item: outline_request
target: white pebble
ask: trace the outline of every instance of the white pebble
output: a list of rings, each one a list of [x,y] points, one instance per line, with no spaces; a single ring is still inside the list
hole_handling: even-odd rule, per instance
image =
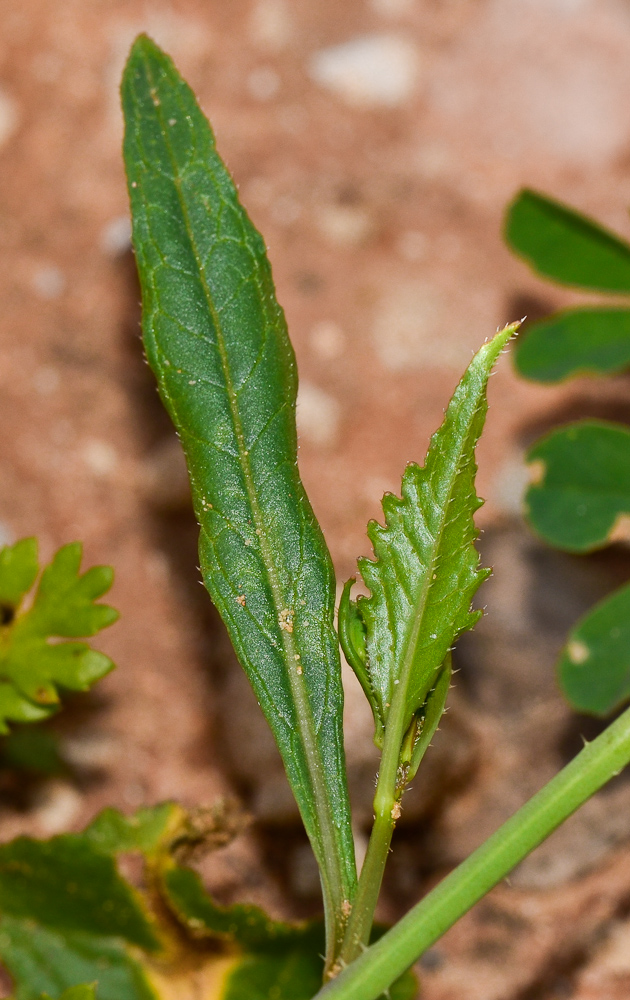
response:
[[[85,444],[82,450],[83,459],[88,467],[95,473],[100,476],[106,475],[112,472],[116,467],[118,463],[118,457],[114,448],[106,442],[96,439],[92,439]]]
[[[288,3],[284,0],[260,0],[254,5],[250,19],[249,30],[251,40],[261,48],[276,52],[285,48],[291,40],[292,34],[292,27]]]
[[[313,81],[335,93],[350,104],[367,107],[391,107],[401,105],[413,95],[418,81],[420,62],[417,50],[411,41],[398,35],[376,34],[353,39],[345,43],[316,52],[310,61],[309,74]]]
[[[308,441],[316,445],[325,447],[333,444],[337,437],[341,413],[341,407],[337,400],[312,383],[306,382],[301,382],[299,388],[296,413],[298,430],[299,434]]]
[[[64,291],[66,284],[65,278],[61,270],[57,266],[44,266],[36,269],[32,277],[32,285],[36,293],[43,299],[54,299],[59,297]]]
[[[271,67],[267,66],[261,66],[251,72],[248,76],[246,82],[248,92],[254,99],[263,102],[269,101],[277,95],[279,91],[281,82],[279,74]]]
[[[108,255],[114,257],[120,256],[131,248],[131,221],[128,215],[121,215],[109,221],[102,230],[100,242],[102,250]]]
[[[18,111],[16,102],[5,93],[4,91],[0,90],[0,148],[4,145],[14,132],[17,126],[18,118]]]

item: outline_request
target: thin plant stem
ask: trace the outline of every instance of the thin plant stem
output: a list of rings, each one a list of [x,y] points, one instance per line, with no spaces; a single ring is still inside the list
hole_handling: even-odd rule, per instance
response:
[[[319,991],[315,1000],[375,1000],[462,916],[580,806],[630,762],[630,709],[628,709],[591,743],[587,745],[566,767],[516,813],[490,838],[448,876],[375,944]]]
[[[400,698],[401,704],[393,704],[390,724],[385,733],[385,741],[374,801],[375,818],[365,859],[361,871],[353,906],[342,945],[334,972],[353,961],[365,948],[368,942],[396,821],[400,811],[400,800],[405,787],[399,776],[400,749],[403,738],[401,723],[403,703]]]

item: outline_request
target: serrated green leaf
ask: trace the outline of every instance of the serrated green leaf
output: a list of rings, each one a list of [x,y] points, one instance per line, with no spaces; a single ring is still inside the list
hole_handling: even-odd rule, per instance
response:
[[[626,585],[600,602],[581,619],[571,631],[561,655],[558,667],[560,685],[569,703],[578,711],[603,716],[610,714],[630,699],[630,585]]]
[[[505,236],[511,247],[541,275],[567,285],[596,291],[630,293],[630,246],[614,234],[571,208],[535,191],[523,189],[509,207],[506,219]]]
[[[615,541],[630,538],[630,431],[619,425],[602,421],[585,420],[562,427],[539,440],[529,451],[527,456],[533,482],[526,495],[526,511],[530,522],[538,534],[551,544],[570,552],[587,552]]]
[[[342,697],[338,643],[333,629],[334,581],[330,557],[298,474],[295,420],[296,368],[283,314],[276,300],[264,243],[240,205],[235,188],[216,151],[213,134],[192,93],[169,60],[150,40],[143,36],[134,44],[121,88],[126,121],[125,156],[133,218],[134,241],[143,295],[143,328],[148,359],[157,377],[160,393],[180,435],[190,471],[194,508],[201,527],[200,553],[204,581],[227,626],[237,652],[273,730],[323,876],[328,918],[340,936],[344,903],[354,893],[355,873],[341,729]]]
[[[515,353],[515,364],[520,374],[529,379],[546,383],[555,383],[574,376],[612,374],[626,370],[630,365],[630,310],[609,308],[583,308],[559,312],[549,319],[541,321],[529,327],[526,335],[517,342]]]
[[[481,612],[470,612],[472,597],[490,571],[478,569],[479,557],[473,544],[478,534],[472,517],[481,503],[473,489],[476,470],[474,450],[484,424],[487,407],[486,388],[491,369],[517,326],[512,324],[483,346],[474,359],[449,404],[443,425],[432,438],[424,466],[409,464],[402,478],[402,499],[387,493],[383,500],[385,527],[372,521],[367,529],[377,560],[359,559],[359,570],[372,596],[358,598],[357,607],[366,628],[367,667],[372,688],[386,727],[394,703],[399,726],[406,732],[414,716],[425,703],[453,642],[477,621]]]
[[[61,548],[43,572],[32,606],[22,611],[22,601],[37,576],[37,542],[33,539],[28,539],[0,550],[0,607],[4,608],[3,622],[0,626],[0,733],[7,733],[6,721],[27,722],[40,720],[55,711],[59,700],[58,687],[74,690],[86,690],[114,667],[111,659],[82,642],[62,642],[58,640],[93,635],[115,621],[119,615],[112,607],[94,602],[110,588],[114,576],[110,567],[98,566],[79,576],[82,548],[79,542]]]
[[[16,983],[15,1000],[39,1000],[43,991],[54,999],[60,996],[67,989],[92,980],[98,983],[97,1000],[158,1000],[157,995],[149,985],[139,964],[128,953],[121,942],[80,933],[63,934],[40,926],[29,920],[4,917],[0,922],[0,958]]]

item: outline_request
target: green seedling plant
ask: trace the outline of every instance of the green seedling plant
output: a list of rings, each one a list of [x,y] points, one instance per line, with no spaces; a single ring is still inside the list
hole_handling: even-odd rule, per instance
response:
[[[209,896],[192,865],[196,858],[227,843],[243,825],[237,810],[227,802],[189,812],[169,802],[127,816],[106,809],[84,831],[42,841],[24,837],[0,846],[0,958],[15,980],[15,1000],[89,1000],[95,983],[97,1000],[378,1000],[414,1000],[419,986],[409,969],[430,946],[535,847],[630,760],[630,710],[620,717],[489,839],[389,930],[373,924],[382,878],[406,788],[421,764],[448,701],[452,645],[479,618],[470,603],[489,571],[479,566],[474,516],[481,503],[475,492],[475,450],[486,416],[488,378],[517,327],[508,325],[480,348],[457,387],[422,466],[411,462],[404,471],[400,494],[383,497],[383,522],[367,526],[374,558],[359,558],[358,570],[369,594],[353,597],[354,579],[345,583],[335,631],[335,581],[330,555],[299,476],[295,419],[296,364],[262,238],[250,221],[218,153],[210,126],[170,59],[145,35],[133,47],[121,86],[126,125],[124,151],[133,221],[133,239],[142,290],[144,343],[160,394],[180,437],[188,465],[194,510],[199,523],[201,573],[272,729],[321,874],[324,917],[298,925],[275,921],[254,905],[220,906]],[[343,746],[340,644],[370,703],[381,758],[374,802],[374,825],[365,861],[357,874]],[[77,604],[76,584],[58,592],[67,622],[82,621],[71,633],[39,626],[37,650],[6,678],[36,718],[52,704],[57,682],[73,687],[59,665],[36,666],[48,635],[94,634],[95,580]],[[7,554],[6,594],[26,593],[19,565]],[[129,854],[140,858],[143,875],[133,885],[124,877],[118,861]],[[23,720],[27,708],[12,708],[5,718]],[[85,684],[96,679],[95,661],[89,660]]]
[[[527,378],[550,385],[578,375],[604,375],[625,372],[630,365],[630,245],[591,219],[536,192],[521,191],[508,210],[505,235],[510,246],[542,276],[585,291],[628,298],[625,305],[580,307],[562,311],[533,325],[514,350],[517,370]],[[527,457],[533,481],[526,495],[526,512],[535,531],[550,544],[570,553],[587,553],[630,538],[630,430],[621,424],[584,418],[551,431],[529,449]],[[560,685],[571,705],[580,711],[604,717],[630,700],[630,585],[624,585],[585,615],[572,630],[561,653],[558,668]]]

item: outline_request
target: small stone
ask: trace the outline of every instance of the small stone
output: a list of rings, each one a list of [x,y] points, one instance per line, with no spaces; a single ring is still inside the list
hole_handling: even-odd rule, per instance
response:
[[[367,107],[393,107],[401,105],[412,96],[417,86],[420,67],[420,62],[417,50],[411,41],[398,35],[376,34],[353,39],[345,43],[321,50],[313,55],[308,69],[311,79],[316,83],[330,90],[351,105]]]
[[[255,99],[262,102],[269,101],[277,95],[280,89],[281,80],[279,75],[272,67],[266,66],[261,66],[251,72],[247,77],[246,84],[249,94]]]
[[[66,284],[65,278],[61,270],[55,266],[51,265],[41,267],[36,269],[32,277],[32,285],[36,293],[43,299],[56,299],[62,294],[65,288]]]
[[[357,206],[331,205],[319,209],[316,218],[316,223],[321,233],[333,244],[344,246],[355,246],[364,243],[374,231],[374,224],[372,218],[366,210]]]
[[[58,389],[60,382],[59,374],[56,369],[50,366],[45,366],[37,369],[33,376],[33,384],[36,391],[40,394],[45,396],[53,394]]]
[[[337,400],[313,384],[302,381],[299,386],[297,406],[297,422],[299,434],[306,440],[321,447],[333,446],[337,438],[341,414],[341,407]]]
[[[254,6],[250,18],[249,31],[252,41],[261,48],[273,52],[281,51],[288,45],[292,37],[293,31],[289,10],[289,6],[286,0],[259,0]]]
[[[131,219],[126,215],[121,215],[109,221],[102,230],[100,242],[102,250],[109,256],[114,257],[121,256],[131,248],[131,238],[132,234],[131,223]]]
[[[318,356],[325,360],[334,360],[340,357],[344,352],[346,339],[343,331],[339,325],[329,320],[324,320],[315,324],[310,332],[309,342],[312,349]]]
[[[14,133],[18,123],[18,108],[16,103],[4,90],[0,90],[0,148],[5,145]]]
[[[47,836],[55,835],[69,828],[80,812],[82,800],[78,792],[66,781],[55,779],[46,783],[39,793],[34,812],[34,817],[40,831]]]
[[[429,245],[429,240],[425,234],[416,230],[409,230],[402,233],[399,238],[397,244],[397,250],[401,257],[410,262],[418,262],[422,260],[427,256]]]
[[[89,468],[95,473],[100,476],[104,476],[109,474],[114,471],[118,463],[118,456],[114,448],[106,442],[97,439],[93,439],[85,443],[82,452],[84,461]]]
[[[413,10],[414,0],[370,0],[370,5],[373,11],[380,16],[393,18],[403,16],[409,13]]]

